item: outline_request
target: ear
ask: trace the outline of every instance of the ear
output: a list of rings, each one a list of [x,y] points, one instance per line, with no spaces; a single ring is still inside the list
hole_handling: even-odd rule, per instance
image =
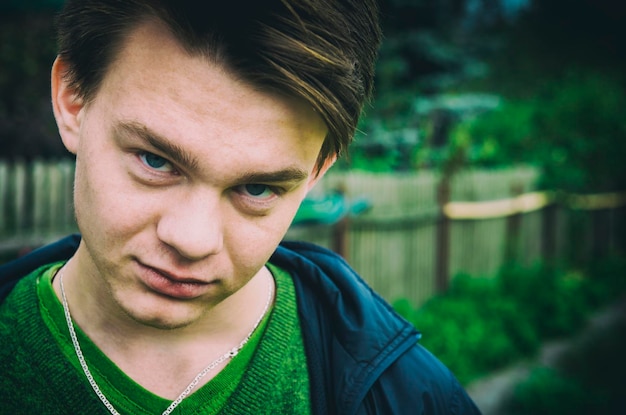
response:
[[[320,169],[312,174],[307,185],[307,193],[313,188],[318,181],[322,179],[326,172],[330,169],[337,159],[337,156],[331,156],[326,159]]]
[[[54,114],[62,141],[69,152],[76,154],[79,142],[81,121],[84,107],[84,101],[70,85],[66,78],[67,64],[63,59],[57,57],[53,65],[51,75],[51,83],[52,101]]]

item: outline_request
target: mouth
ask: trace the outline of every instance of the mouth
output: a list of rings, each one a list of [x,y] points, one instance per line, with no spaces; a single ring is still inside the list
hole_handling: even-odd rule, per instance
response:
[[[162,296],[177,299],[186,300],[200,297],[208,291],[214,283],[201,280],[199,278],[183,276],[157,268],[142,264],[140,264],[140,278],[144,285],[154,292]]]

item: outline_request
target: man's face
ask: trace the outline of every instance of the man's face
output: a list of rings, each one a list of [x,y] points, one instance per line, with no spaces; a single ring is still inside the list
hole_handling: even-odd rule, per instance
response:
[[[87,105],[67,103],[55,107],[56,112],[75,117],[76,129],[60,127],[64,143],[77,157],[75,192],[75,210],[83,241],[75,258],[87,289],[99,290],[105,304],[119,308],[138,322],[158,327],[182,327],[199,320],[206,311],[237,291],[259,272],[285,233],[300,203],[315,180],[312,174],[326,131],[321,118],[301,102],[260,92],[230,76],[226,70],[205,58],[188,55],[164,29],[155,24],[147,24],[132,34],[108,72],[94,100]]]

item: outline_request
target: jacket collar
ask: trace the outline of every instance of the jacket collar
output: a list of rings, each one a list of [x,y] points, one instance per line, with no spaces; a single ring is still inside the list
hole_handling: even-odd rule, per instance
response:
[[[293,277],[310,373],[314,413],[354,413],[375,380],[402,354],[417,342],[419,334],[412,325],[401,317],[351,269],[343,259],[329,250],[308,243],[296,242],[285,242],[280,245],[269,261],[290,272]],[[315,407],[327,403],[333,407]]]

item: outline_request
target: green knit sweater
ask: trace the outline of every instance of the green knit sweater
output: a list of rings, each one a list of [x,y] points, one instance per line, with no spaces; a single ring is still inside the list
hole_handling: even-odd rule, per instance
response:
[[[0,414],[19,413],[32,414],[104,414],[109,413],[91,388],[73,356],[67,353],[68,335],[64,334],[58,321],[59,303],[51,305],[41,297],[49,294],[38,285],[45,273],[53,270],[55,266],[47,266],[36,271],[20,282],[0,308]],[[265,331],[259,329],[257,341],[253,341],[213,379],[182,402],[173,414],[310,414],[309,384],[304,351],[297,313],[294,287],[290,275],[270,265],[277,286],[275,306],[266,322]],[[123,374],[80,332],[79,339],[87,358],[97,362],[96,380],[120,412],[134,414],[160,413],[169,405],[169,401],[149,393]],[[107,376],[116,378],[110,382],[104,380]],[[42,304],[48,304],[47,310],[41,311]],[[126,396],[118,395],[115,391],[123,391]]]

